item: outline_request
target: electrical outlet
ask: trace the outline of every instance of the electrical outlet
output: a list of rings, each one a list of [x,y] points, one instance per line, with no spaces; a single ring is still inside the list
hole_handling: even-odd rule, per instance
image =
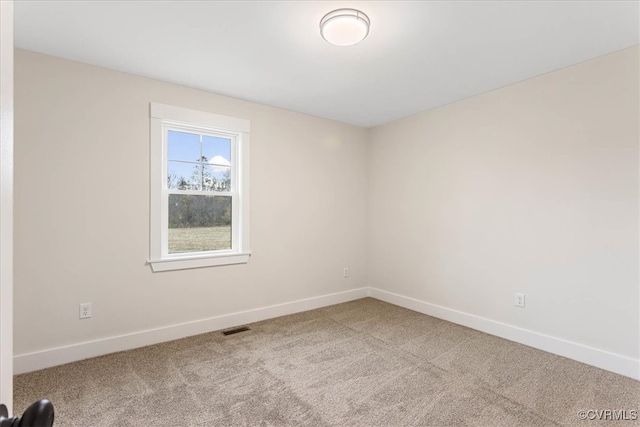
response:
[[[82,319],[91,318],[92,316],[92,307],[91,303],[81,303],[79,307],[79,318]]]
[[[345,278],[349,277],[349,268],[347,267],[346,266],[343,270],[343,277]]]
[[[525,295],[522,293],[515,293],[515,306],[523,308],[525,307]]]

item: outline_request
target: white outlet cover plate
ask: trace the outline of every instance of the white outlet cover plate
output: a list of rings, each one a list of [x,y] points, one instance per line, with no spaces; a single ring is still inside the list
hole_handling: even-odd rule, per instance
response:
[[[79,313],[80,320],[81,319],[92,318],[92,308],[91,303],[82,303],[84,304],[80,304]]]

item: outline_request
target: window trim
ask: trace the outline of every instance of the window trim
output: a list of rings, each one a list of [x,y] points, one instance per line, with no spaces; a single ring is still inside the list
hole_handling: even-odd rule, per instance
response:
[[[249,120],[231,117],[152,102],[150,106],[150,258],[148,262],[154,272],[247,263],[251,254],[249,235],[249,196],[250,124]],[[235,150],[232,149],[232,163],[238,166],[232,172],[236,181],[235,196],[231,198],[235,208],[232,223],[232,238],[236,238],[233,249],[210,252],[200,252],[180,254],[168,254],[166,250],[166,240],[168,229],[168,210],[164,203],[165,194],[169,194],[166,188],[167,146],[165,139],[165,127],[184,126],[211,132],[212,131],[229,134],[235,137]],[[233,155],[237,156],[237,163],[234,163]]]

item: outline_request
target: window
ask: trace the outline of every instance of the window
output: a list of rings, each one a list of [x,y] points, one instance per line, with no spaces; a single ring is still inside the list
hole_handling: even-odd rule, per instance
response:
[[[249,258],[249,121],[245,120],[155,103],[150,103],[151,123],[151,164],[150,263],[154,272],[179,269],[246,263]]]

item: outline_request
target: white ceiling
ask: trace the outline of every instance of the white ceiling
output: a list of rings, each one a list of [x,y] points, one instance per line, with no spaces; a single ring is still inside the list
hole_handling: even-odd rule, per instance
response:
[[[367,127],[377,125],[526,79],[640,43],[640,2],[590,1],[545,1],[533,2],[497,1],[454,2],[354,1],[205,2],[175,1],[22,1],[15,2],[15,42],[17,47],[136,74],[182,85]],[[319,33],[319,20],[328,12],[339,7],[355,7],[365,12],[371,20],[371,33],[361,44],[349,47],[334,47],[323,40]]]

